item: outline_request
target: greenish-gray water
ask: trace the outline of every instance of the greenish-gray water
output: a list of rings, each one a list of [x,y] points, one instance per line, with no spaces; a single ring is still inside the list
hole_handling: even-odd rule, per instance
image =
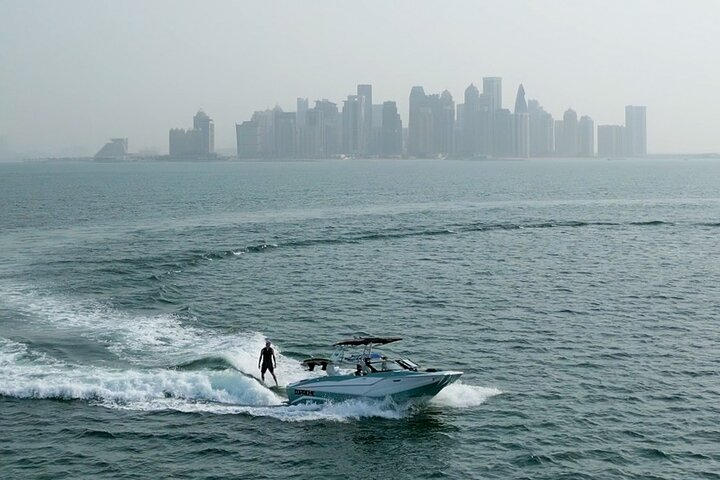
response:
[[[720,478],[720,347],[719,306],[720,162],[675,160],[475,162],[471,161],[363,161],[259,163],[0,164],[0,478],[463,478],[513,479]],[[392,349],[425,365],[463,370],[466,375],[426,407],[403,409],[391,404],[359,401],[321,406],[284,406],[282,398],[258,383],[257,357],[266,337],[279,348],[278,375],[283,384],[305,377],[299,360],[324,353],[337,339],[363,334],[402,336],[405,340]]]

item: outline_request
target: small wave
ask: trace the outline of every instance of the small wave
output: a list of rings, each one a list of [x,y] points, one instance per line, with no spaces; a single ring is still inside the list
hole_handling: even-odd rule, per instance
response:
[[[153,273],[148,277],[154,280],[161,280],[164,276],[181,272],[185,269],[209,261],[232,259],[238,259],[246,254],[261,253],[268,253],[276,249],[309,247],[325,245],[337,245],[418,237],[426,237],[456,235],[465,233],[560,228],[643,226],[675,226],[673,222],[658,220],[622,222],[598,221],[548,220],[547,221],[509,222],[477,222],[429,227],[403,227],[380,230],[349,232],[335,236],[299,239],[288,239],[280,243],[265,242],[236,247],[227,250],[209,251],[200,251],[194,250],[157,255],[129,258],[111,258],[93,262],[103,264],[111,264],[110,268],[119,269],[118,272],[128,273],[139,267],[144,268],[152,267],[162,269],[163,273]],[[708,227],[718,227],[720,223],[699,223],[690,225]],[[62,259],[55,263],[63,263]],[[131,270],[123,270],[124,266]]]
[[[641,456],[652,459],[670,459],[671,455],[658,448],[638,448],[638,452]]]
[[[231,405],[216,403],[187,402],[176,399],[157,400],[129,405],[120,405],[116,408],[150,411],[163,410],[171,410],[183,413],[208,413],[220,415],[246,415],[256,417],[269,417],[285,422],[327,421],[342,422],[374,417],[388,419],[401,419],[408,415],[409,410],[401,408],[390,402],[368,399],[358,399],[335,403],[261,406],[237,405]]]
[[[230,361],[228,361],[225,357],[217,356],[211,356],[209,357],[203,357],[183,362],[172,368],[183,371],[206,370],[222,370],[233,369],[235,368]]]
[[[478,406],[485,402],[489,398],[502,394],[503,392],[496,388],[469,385],[464,383],[456,382],[443,389],[438,395],[431,400],[431,404],[448,407],[459,408],[469,408]]]
[[[367,241],[389,240],[413,237],[455,235],[465,232],[479,232],[505,230],[560,228],[599,227],[628,225],[635,226],[662,225],[674,225],[670,222],[660,221],[644,221],[623,223],[603,221],[575,221],[571,220],[559,221],[551,221],[516,223],[490,223],[482,222],[478,223],[458,224],[433,228],[393,228],[385,230],[350,233],[333,237],[313,238],[298,240],[291,240],[279,244],[275,243],[246,246],[238,249],[222,252],[202,254],[202,258],[225,258],[229,256],[239,256],[245,253],[256,253],[278,248],[295,248],[322,245],[347,244],[361,243]]]
[[[670,226],[675,225],[671,222],[669,222],[657,220],[652,220],[654,221],[646,221],[630,222],[629,225],[638,226],[649,226],[670,225]]]
[[[79,434],[74,435],[78,438],[88,438],[109,439],[115,439],[116,437],[115,435],[108,431],[103,430],[85,429],[79,433]]]

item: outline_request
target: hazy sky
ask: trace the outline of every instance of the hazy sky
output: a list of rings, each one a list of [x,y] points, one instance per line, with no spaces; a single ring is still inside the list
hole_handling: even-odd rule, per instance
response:
[[[0,135],[13,150],[33,154],[94,153],[111,137],[129,137],[131,151],[150,147],[166,153],[169,127],[189,127],[197,110],[202,107],[215,121],[216,149],[235,149],[235,123],[248,119],[253,111],[276,105],[293,112],[297,96],[341,102],[360,83],[372,83],[374,103],[396,99],[406,126],[409,88],[420,84],[430,93],[448,89],[459,104],[468,83],[482,84],[482,76],[503,76],[504,105],[512,107],[519,82],[523,82],[528,98],[535,98],[558,119],[568,107],[592,117],[596,124],[623,124],[626,104],[647,105],[648,152],[720,152],[719,36],[720,1],[603,0],[467,1],[350,1],[332,0],[270,1],[0,0]]]

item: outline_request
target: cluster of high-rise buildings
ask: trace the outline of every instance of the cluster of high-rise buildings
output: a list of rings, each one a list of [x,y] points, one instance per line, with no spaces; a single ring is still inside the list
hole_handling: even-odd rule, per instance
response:
[[[473,83],[465,89],[463,103],[457,105],[449,91],[427,94],[422,86],[413,86],[410,92],[407,128],[404,128],[395,101],[373,104],[372,85],[358,84],[356,94],[350,95],[339,105],[326,99],[319,100],[311,107],[307,98],[298,98],[296,112],[286,112],[279,107],[255,112],[249,120],[236,125],[237,154],[239,158],[328,158],[342,156],[367,157],[371,156],[394,157],[405,156],[421,158],[472,157],[522,158],[560,156],[569,157],[592,157],[596,155],[608,157],[642,156],[647,153],[645,106],[626,106],[625,125],[601,125],[597,127],[597,141],[594,121],[587,115],[580,116],[570,108],[557,120],[535,100],[526,100],[523,84],[518,87],[513,111],[502,106],[502,79],[498,77],[484,77],[481,92]],[[214,122],[201,110],[194,118],[193,129],[170,129],[170,157],[200,157],[213,155]]]
[[[389,101],[379,104],[372,104],[372,85],[358,85],[357,94],[348,96],[340,106],[326,99],[315,101],[314,107],[310,106],[307,98],[297,98],[297,112],[285,112],[280,107],[255,112],[250,120],[236,125],[237,153],[239,158],[320,158],[344,155],[353,156],[399,156],[403,154],[403,129],[396,103]]]
[[[625,125],[602,125],[598,126],[598,156],[611,157],[634,156],[643,156],[647,154],[646,113],[646,106],[625,106]]]
[[[199,158],[208,157],[214,154],[214,124],[212,120],[204,111],[200,110],[193,118],[193,129],[174,128],[169,131],[169,154],[171,158]]]

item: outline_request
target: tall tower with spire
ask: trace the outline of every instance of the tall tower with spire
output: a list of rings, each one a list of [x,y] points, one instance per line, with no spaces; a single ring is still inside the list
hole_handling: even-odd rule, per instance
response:
[[[527,102],[525,98],[525,91],[523,85],[520,84],[517,92],[515,106],[513,127],[513,143],[514,155],[518,157],[525,158],[529,157],[530,153],[530,119]]]
[[[520,84],[517,92],[515,106],[515,114],[522,113],[528,113],[528,108],[527,103],[525,97],[525,92],[524,88],[522,84]]]

